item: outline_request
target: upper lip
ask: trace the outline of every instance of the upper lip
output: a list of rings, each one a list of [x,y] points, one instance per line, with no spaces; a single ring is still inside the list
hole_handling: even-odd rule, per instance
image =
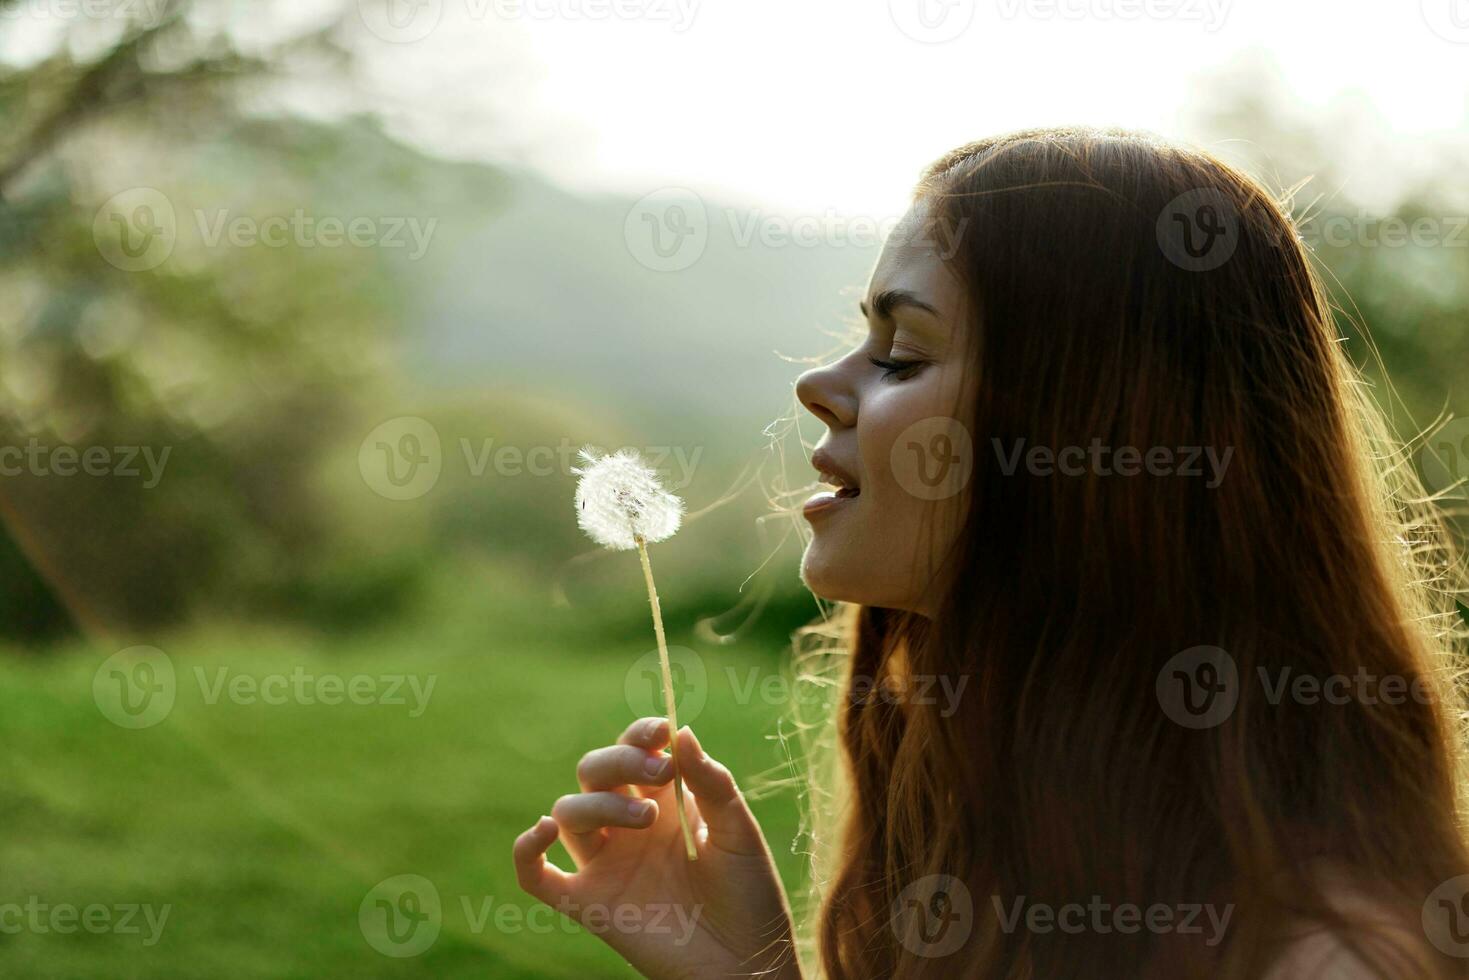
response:
[[[825,481],[843,489],[859,489],[859,485],[856,479],[850,475],[849,471],[839,465],[825,448],[818,448],[812,453],[811,462],[814,468],[821,474]]]

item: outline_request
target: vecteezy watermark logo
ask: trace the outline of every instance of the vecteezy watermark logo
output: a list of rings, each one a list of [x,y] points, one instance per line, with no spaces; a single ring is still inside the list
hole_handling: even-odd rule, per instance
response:
[[[363,936],[372,948],[388,957],[405,958],[420,955],[433,945],[441,931],[443,916],[439,892],[433,882],[419,875],[402,874],[381,881],[366,894],[359,906],[358,923]]]
[[[961,698],[970,678],[966,675],[938,675],[923,673],[914,673],[899,677],[888,675],[877,677],[853,673],[848,684],[848,699],[854,704],[866,704],[911,705],[937,708],[939,718],[949,718],[957,712]]]
[[[0,7],[0,22],[28,17],[38,19],[63,21],[83,19],[90,20],[125,20],[145,29],[160,25],[166,8],[166,0],[16,0]]]
[[[134,188],[114,196],[99,209],[93,224],[94,241],[105,261],[129,273],[157,268],[171,256],[178,243],[180,231],[192,229],[190,244],[206,249],[263,247],[275,249],[301,249],[374,248],[388,250],[405,250],[408,261],[417,261],[427,253],[438,225],[438,218],[379,215],[313,215],[298,207],[290,213],[261,216],[233,213],[228,209],[192,209],[193,223],[180,228],[173,202],[153,188]]]
[[[94,446],[79,447],[70,445],[48,446],[31,436],[24,448],[16,445],[0,445],[0,477],[17,477],[24,474],[34,477],[69,477],[81,474],[93,477],[113,476],[123,478],[143,477],[142,489],[152,489],[159,485],[173,447],[165,446],[158,452],[151,446]]]
[[[672,645],[668,650],[673,697],[679,724],[690,724],[700,715],[706,704],[709,690],[708,672],[702,658],[692,649]],[[664,716],[666,712],[662,683],[661,662],[656,648],[640,656],[630,667],[625,676],[624,691],[627,704],[636,717]]]
[[[1311,215],[1294,222],[1294,237],[1311,249],[1330,248],[1397,249],[1403,247],[1469,249],[1469,215],[1417,216],[1411,221],[1399,215],[1377,216],[1360,207],[1355,214]]]
[[[1187,649],[1173,656],[1160,671],[1156,679],[1156,694],[1163,711],[1169,719],[1186,728],[1205,729],[1220,725],[1232,715],[1240,695],[1240,680],[1237,666],[1232,656],[1221,647],[1202,645]]]
[[[1014,475],[1022,464],[1030,475],[1046,477],[1057,475],[1076,477],[1087,475],[1132,477],[1145,473],[1161,477],[1205,478],[1206,489],[1216,489],[1220,486],[1234,454],[1234,446],[1225,447],[1222,452],[1211,446],[1155,446],[1144,449],[1134,446],[1112,447],[1103,444],[1100,438],[1094,437],[1088,446],[1072,445],[1059,448],[1041,445],[1028,446],[1025,439],[1014,439],[1008,451],[998,437],[990,439],[1000,470],[1007,477]]]
[[[975,15],[975,0],[889,0],[889,12],[894,23],[903,34],[916,41],[929,44],[943,43],[957,38],[969,28]]]
[[[1142,906],[1128,902],[1113,904],[1094,894],[1086,904],[1074,902],[1057,906],[1039,902],[1028,902],[1026,896],[1017,896],[1007,906],[998,894],[990,897],[1002,931],[1010,935],[1023,925],[1027,931],[1037,934],[1061,933],[1074,935],[1089,932],[1100,934],[1135,934],[1144,930],[1154,934],[1202,935],[1209,925],[1209,935],[1203,940],[1206,946],[1215,947],[1223,940],[1234,911],[1233,903],[1220,907],[1211,903],[1153,904]]]
[[[495,15],[500,19],[569,20],[602,21],[611,20],[637,20],[668,23],[674,33],[683,33],[693,24],[701,0],[465,0],[470,17],[482,18],[486,8],[493,7]]]
[[[153,947],[159,942],[173,905],[131,904],[104,905],[98,902],[80,906],[70,903],[49,903],[32,894],[24,904],[13,902],[0,904],[0,933],[14,935],[26,932],[41,935],[51,933],[67,935],[82,931],[94,935],[142,936],[142,947]]]
[[[1258,665],[1248,680],[1258,683],[1265,702],[1274,707],[1286,703],[1302,706],[1399,705],[1412,701],[1424,705],[1433,704],[1433,692],[1428,678],[1398,674],[1377,675],[1360,665],[1352,675],[1341,673],[1322,675],[1300,672],[1290,665],[1271,666]],[[1226,651],[1216,646],[1196,646],[1172,656],[1156,677],[1156,692],[1160,705],[1171,720],[1185,727],[1199,729],[1215,727],[1229,718],[1237,706],[1246,678],[1240,675],[1235,659]]]
[[[468,437],[460,437],[458,441],[468,475],[473,478],[481,478],[491,471],[495,476],[511,478],[528,477],[573,476],[578,452],[586,445],[563,437],[557,445],[543,444],[527,446],[496,444],[495,438],[481,438],[477,447]],[[686,488],[691,484],[703,452],[703,446],[665,446],[619,447],[636,452],[655,471],[668,489],[676,491]]]
[[[1424,932],[1432,944],[1446,955],[1458,958],[1469,958],[1469,873],[1447,880],[1435,888],[1424,903],[1421,914]]]
[[[563,896],[554,907],[539,902],[528,907],[487,895],[461,894],[445,903],[433,882],[416,874],[401,874],[378,883],[366,894],[358,909],[359,928],[370,946],[387,957],[406,958],[420,955],[433,945],[449,917],[458,914],[452,929],[478,936],[490,930],[503,934],[576,935],[584,930],[596,934],[643,934],[661,937],[680,948],[692,942],[704,905],[687,906],[669,903],[633,904],[577,903]]]
[[[411,43],[420,41],[429,36],[439,24],[443,16],[443,0],[358,0],[359,16],[368,30],[379,39],[392,43]]]
[[[1145,19],[1160,21],[1166,20],[1202,23],[1206,32],[1214,32],[1224,24],[1231,0],[999,0],[1000,17],[1012,20],[1023,13],[1027,17],[1040,20],[1103,21],[1117,20],[1126,21]]]
[[[702,903],[689,906],[667,903],[634,904],[575,903],[563,895],[557,902],[554,912],[559,913],[562,931],[572,934],[584,929],[596,935],[604,935],[608,933],[653,935],[665,937],[676,947],[686,946],[693,938],[704,907]],[[536,921],[535,908],[528,911],[502,904],[494,912],[496,930],[507,933],[524,932],[547,934],[553,929]],[[473,909],[469,896],[460,896],[469,930],[476,935],[482,932],[494,906],[492,896],[481,900],[478,912]],[[543,904],[539,909],[554,911]]]
[[[133,272],[152,270],[165,262],[173,252],[177,238],[176,216],[172,203],[162,192],[150,187],[138,187],[122,191],[109,199],[99,208],[93,223],[94,242],[104,260],[122,271]]]
[[[937,874],[924,877],[904,888],[893,904],[890,915],[890,923],[894,933],[905,948],[916,955],[927,958],[945,957],[960,949],[972,934],[974,922],[974,910],[970,892],[962,881],[950,875]]]
[[[655,191],[638,200],[628,212],[624,224],[624,239],[630,253],[637,262],[649,269],[661,272],[681,271],[690,267],[701,257],[708,243],[709,233],[708,214],[701,196],[686,188],[672,187]]]
[[[438,433],[434,426],[422,418],[411,416],[402,416],[383,422],[369,433],[360,446],[358,457],[359,470],[366,485],[382,497],[398,501],[414,499],[428,493],[438,481],[442,467],[442,450]]]
[[[962,491],[968,484],[973,472],[974,456],[972,439],[967,428],[956,419],[946,416],[932,416],[918,421],[907,427],[897,438],[890,449],[890,462],[896,481],[908,492],[919,499],[932,501],[950,498]]]
[[[465,19],[478,23],[492,16],[501,21],[527,20],[546,21],[552,20],[579,21],[636,20],[668,23],[674,33],[683,33],[693,24],[700,0],[459,0],[453,9]],[[358,0],[359,14],[371,34],[391,43],[412,43],[422,40],[435,30],[443,20],[444,8],[443,0]]]
[[[421,418],[404,416],[379,424],[359,446],[359,468],[364,481],[373,491],[396,501],[421,497],[433,488],[445,467],[458,467],[462,458],[463,473],[472,479],[572,477],[576,468],[578,453],[587,443],[563,437],[556,443],[524,444],[503,443],[494,437],[452,436],[446,455],[437,428]],[[636,452],[657,472],[665,486],[676,491],[692,484],[704,452],[704,446],[620,446]],[[0,447],[0,476],[3,471],[4,449]]]
[[[852,674],[845,694],[852,704],[911,705],[936,709],[939,718],[948,718],[957,713],[970,676],[905,672],[902,676]],[[763,673],[758,666],[748,666],[742,679],[734,666],[722,668],[736,704],[743,706],[758,700],[767,705],[800,705],[804,707],[817,707],[829,704],[832,690],[824,684],[808,682],[799,677],[794,679],[780,673]]]
[[[342,704],[400,706],[408,707],[408,718],[419,719],[427,709],[437,682],[437,675],[395,674],[372,675],[354,674],[349,677],[334,673],[314,674],[298,666],[290,674],[274,673],[259,676],[236,673],[232,675],[228,667],[216,667],[211,678],[205,668],[196,666],[193,672],[204,703],[213,706],[223,698],[233,704],[278,706],[288,704],[333,706]]]
[[[1422,17],[1430,29],[1438,36],[1453,43],[1469,44],[1469,0],[1420,0]]]
[[[438,225],[438,217],[422,218],[406,216],[375,216],[357,215],[349,218],[312,215],[297,207],[290,215],[280,214],[263,217],[233,214],[227,209],[218,209],[211,213],[201,209],[194,209],[195,226],[201,243],[208,248],[217,248],[224,244],[237,248],[265,247],[275,249],[358,248],[407,249],[406,259],[416,262],[426,254]]]
[[[1420,471],[1426,490],[1459,500],[1469,498],[1469,417],[1462,417],[1449,421],[1428,438],[1419,452]]]
[[[418,719],[427,710],[438,679],[436,674],[361,674],[313,673],[298,665],[290,673],[271,673],[258,676],[234,672],[227,666],[195,666],[192,671],[203,705],[214,706],[223,701],[239,706],[342,705],[405,707],[409,718]],[[172,711],[179,692],[177,674],[169,657],[154,647],[131,647],[108,658],[93,676],[93,697],[104,716],[124,728],[145,728],[161,723]]]
[[[164,720],[172,711],[176,695],[176,674],[171,660],[162,650],[149,646],[134,646],[119,651],[106,659],[93,676],[93,695],[95,703],[104,717],[121,727],[131,729],[148,728]]]
[[[756,244],[765,248],[853,248],[908,247],[922,249],[942,260],[950,260],[958,252],[969,218],[953,222],[941,216],[932,216],[922,223],[905,223],[901,214],[881,216],[845,214],[830,207],[820,214],[787,215],[755,209],[724,208],[723,212],[730,237],[737,248],[748,248]]]
[[[1210,271],[1223,265],[1233,254],[1238,245],[1240,224],[1238,214],[1233,204],[1224,193],[1214,188],[1199,188],[1178,195],[1165,206],[1157,219],[1156,235],[1159,246],[1166,258],[1181,269],[1192,272]]]

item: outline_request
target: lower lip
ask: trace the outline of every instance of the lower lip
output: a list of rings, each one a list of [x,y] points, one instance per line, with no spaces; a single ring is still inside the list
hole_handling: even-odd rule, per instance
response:
[[[816,515],[830,511],[858,498],[860,494],[842,495],[831,492],[822,492],[808,499],[803,507],[803,515],[809,519]]]

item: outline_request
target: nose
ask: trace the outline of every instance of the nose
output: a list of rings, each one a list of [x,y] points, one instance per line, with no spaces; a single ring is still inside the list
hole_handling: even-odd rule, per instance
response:
[[[822,421],[830,429],[855,425],[857,410],[856,397],[843,375],[839,363],[806,371],[797,380],[796,393],[803,406]]]

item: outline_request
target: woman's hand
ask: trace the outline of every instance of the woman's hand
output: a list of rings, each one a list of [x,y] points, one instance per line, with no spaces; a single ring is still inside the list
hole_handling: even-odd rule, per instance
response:
[[[688,861],[675,807],[670,758],[660,751],[669,744],[668,723],[662,718],[644,718],[630,725],[615,745],[588,751],[577,767],[582,793],[560,797],[551,813],[518,837],[512,850],[521,889],[592,930],[646,976],[660,980],[743,976],[798,978],[789,907],[761,830],[726,767],[708,757],[688,727],[678,732],[678,754],[688,816],[699,860]],[[545,860],[545,852],[559,835],[578,868],[572,875]]]

